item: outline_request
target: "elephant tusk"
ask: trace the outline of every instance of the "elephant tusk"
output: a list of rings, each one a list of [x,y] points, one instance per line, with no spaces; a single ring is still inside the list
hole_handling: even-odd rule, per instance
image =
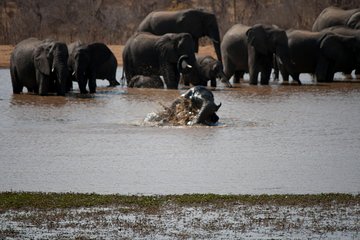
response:
[[[181,64],[182,69],[187,69],[185,68],[191,69],[192,67],[192,66],[188,64],[184,59]]]
[[[54,70],[54,66],[51,71],[53,74]]]
[[[72,74],[72,76],[75,76],[75,70]]]

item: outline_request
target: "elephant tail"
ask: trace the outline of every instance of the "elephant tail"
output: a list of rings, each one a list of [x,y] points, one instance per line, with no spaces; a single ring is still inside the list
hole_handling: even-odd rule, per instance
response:
[[[129,47],[127,46],[126,45],[123,51],[123,69],[121,78],[120,83],[122,87],[125,86],[125,80],[128,85],[131,79],[134,75],[134,70],[131,57],[128,55],[130,55],[128,51],[130,51]]]
[[[123,87],[125,86],[125,71],[123,67],[122,75],[120,81],[120,86]]]

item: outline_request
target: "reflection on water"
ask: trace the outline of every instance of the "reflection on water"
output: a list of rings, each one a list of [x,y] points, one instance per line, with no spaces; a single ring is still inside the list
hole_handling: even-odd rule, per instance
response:
[[[161,104],[168,105],[185,90],[140,89],[108,88],[105,81],[98,81],[98,92],[94,95],[82,96],[76,90],[65,97],[50,96],[44,97],[29,94],[13,95],[8,68],[0,71],[0,137],[0,191],[60,191],[137,194],[208,193],[280,193],[359,192],[360,180],[360,82],[340,82],[329,84],[313,84],[308,76],[304,86],[290,84],[263,86],[238,85],[231,89],[221,87],[213,91],[216,103],[223,103],[219,110],[220,124],[216,127],[147,127],[141,122],[147,113],[162,110]]]

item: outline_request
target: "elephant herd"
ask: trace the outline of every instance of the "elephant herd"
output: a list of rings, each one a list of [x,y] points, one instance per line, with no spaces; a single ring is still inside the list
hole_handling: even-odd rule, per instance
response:
[[[65,43],[49,39],[41,40],[34,38],[29,38],[18,43],[15,47],[11,55],[10,62],[10,71],[13,89],[13,93],[18,94],[26,87],[28,92],[32,92],[42,95],[47,95],[50,93],[56,93],[59,95],[65,95],[72,87],[72,81],[77,81],[82,94],[89,92],[85,89],[87,84],[91,93],[95,93],[96,89],[96,79],[107,79],[111,86],[120,85],[116,80],[117,61],[114,55],[106,45],[101,43],[85,44],[78,41],[67,46]]]
[[[257,84],[259,71],[261,73],[260,84],[269,84],[270,74],[274,67],[278,79],[278,71],[281,72],[284,81],[288,81],[290,75],[297,83],[302,84],[299,77],[301,73],[309,73],[315,76],[317,82],[332,82],[336,72],[342,72],[349,74],[354,70],[359,71],[360,63],[360,9],[345,10],[335,7],[328,7],[322,11],[314,23],[312,31],[291,29],[285,30],[273,25],[272,26],[257,24],[251,27],[240,24],[236,24],[225,33],[221,45],[221,49],[224,68],[224,72],[228,79],[234,75],[233,82],[238,82],[245,72],[248,72],[250,76],[250,84]]]
[[[250,27],[239,23],[232,26],[224,35],[221,42],[216,16],[203,10],[191,9],[176,11],[161,11],[151,12],[140,24],[134,35],[129,38],[124,47],[122,55],[123,61],[123,77],[129,87],[146,87],[176,89],[181,81],[186,85],[206,86],[209,80],[212,87],[216,87],[216,81],[220,79],[226,86],[232,87],[229,81],[232,77],[234,83],[238,83],[245,73],[249,73],[251,84],[258,84],[258,76],[260,72],[260,84],[269,84],[272,69],[279,70],[285,82],[291,77],[300,84],[300,73],[312,73],[318,82],[332,82],[336,72],[350,73],[354,70],[360,74],[360,9],[345,10],[334,7],[328,7],[322,11],[314,23],[312,31],[291,29],[285,30],[273,25],[256,24]],[[104,43],[85,44],[78,41],[68,45],[58,41],[48,39],[44,40],[29,38],[18,43],[11,54],[10,67],[13,93],[20,93],[25,86],[29,91],[42,95],[53,93],[62,95],[71,90],[73,81],[78,81],[80,93],[88,93],[87,85],[90,93],[96,93],[96,79],[107,79],[111,86],[120,85],[116,79],[117,59]],[[210,56],[198,56],[199,38],[206,36],[212,41],[217,59]]]

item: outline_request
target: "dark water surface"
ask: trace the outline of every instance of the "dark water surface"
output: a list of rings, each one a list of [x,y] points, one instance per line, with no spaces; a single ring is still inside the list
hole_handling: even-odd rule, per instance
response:
[[[309,81],[304,86],[290,85],[251,86],[242,84],[232,89],[219,88],[213,92],[217,103],[222,102],[222,106],[219,110],[220,124],[215,127],[157,127],[144,125],[142,121],[147,113],[162,110],[160,103],[168,105],[185,90],[151,90],[115,88],[106,88],[107,82],[98,80],[98,94],[86,97],[79,95],[76,84],[74,92],[65,97],[50,96],[44,97],[29,94],[13,95],[8,69],[0,69],[0,191],[36,191],[118,193],[123,194],[170,194],[193,193],[245,194],[276,193],[318,193],[327,192],[360,193],[360,82],[347,83],[314,84]]]

